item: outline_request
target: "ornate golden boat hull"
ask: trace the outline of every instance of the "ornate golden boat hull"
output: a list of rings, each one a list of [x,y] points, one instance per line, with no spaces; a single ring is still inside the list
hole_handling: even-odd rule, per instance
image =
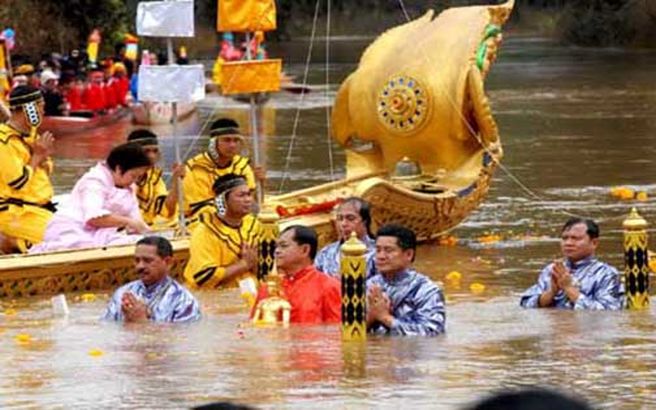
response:
[[[319,234],[320,244],[326,244],[336,238],[331,205],[349,196],[360,196],[371,203],[374,228],[386,223],[399,223],[413,229],[421,240],[431,239],[453,228],[480,204],[488,190],[492,175],[502,155],[498,131],[483,89],[483,80],[496,56],[497,47],[501,40],[500,27],[507,18],[513,6],[513,0],[503,5],[451,8],[434,18],[432,11],[418,19],[384,33],[365,52],[358,68],[343,84],[337,96],[333,113],[333,135],[347,150],[347,177],[343,180],[268,198],[266,204],[282,211],[281,227],[298,224],[314,227]],[[133,269],[133,245],[108,248],[72,251],[37,255],[0,257],[0,298],[112,289],[137,277]],[[175,256],[174,275],[179,276],[189,256],[188,239],[177,239],[173,241]],[[416,174],[398,173],[399,165],[416,164]],[[448,65],[440,66],[433,63],[447,61]]]

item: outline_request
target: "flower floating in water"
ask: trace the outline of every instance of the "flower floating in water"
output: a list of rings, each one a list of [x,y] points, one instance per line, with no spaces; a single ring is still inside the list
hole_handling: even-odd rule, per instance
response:
[[[89,350],[88,355],[94,357],[99,357],[105,354],[104,353],[102,350],[94,348],[94,349]]]
[[[456,271],[452,271],[448,273],[445,278],[448,281],[453,282],[457,282],[461,280],[462,276],[462,275],[460,272]]]
[[[656,256],[650,256],[649,260],[648,265],[651,271],[652,272],[656,273]],[[648,253],[651,255],[651,252]]]
[[[80,299],[84,302],[92,302],[96,300],[97,298],[95,294],[91,293],[86,293],[82,295],[81,295]]]
[[[20,333],[22,334],[17,334],[15,337],[15,341],[19,344],[29,344],[32,340],[32,338],[30,334],[24,333]]]
[[[648,195],[646,192],[642,191],[636,194],[636,200],[641,201],[647,201],[648,199]]]
[[[458,244],[458,240],[455,236],[449,235],[439,238],[438,243],[441,246],[455,246]]]
[[[616,198],[624,200],[629,200],[634,199],[635,195],[635,191],[632,189],[624,186],[621,186],[617,187],[612,187],[610,190],[610,195]]]
[[[478,238],[479,243],[485,244],[489,244],[498,242],[502,240],[501,236],[497,234],[488,234]]]
[[[469,288],[472,293],[476,294],[480,294],[484,292],[485,290],[485,285],[484,285],[480,283],[472,283]]]
[[[5,309],[3,313],[6,316],[13,316],[17,314],[17,312],[16,310],[12,308],[7,308],[9,309]]]

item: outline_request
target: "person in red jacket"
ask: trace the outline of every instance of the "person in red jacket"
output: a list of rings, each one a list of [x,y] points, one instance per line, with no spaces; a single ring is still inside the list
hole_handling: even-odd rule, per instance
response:
[[[89,83],[83,95],[83,104],[90,110],[96,113],[103,112],[107,108],[107,103],[105,93],[104,75],[102,70],[93,70],[89,76]]]
[[[311,228],[299,225],[293,225],[282,231],[276,243],[275,260],[278,271],[283,276],[282,285],[283,296],[291,305],[290,322],[308,324],[341,323],[341,285],[338,280],[319,271],[313,266],[313,260],[316,254],[318,243],[316,232]],[[265,284],[259,290],[255,306],[269,295]]]

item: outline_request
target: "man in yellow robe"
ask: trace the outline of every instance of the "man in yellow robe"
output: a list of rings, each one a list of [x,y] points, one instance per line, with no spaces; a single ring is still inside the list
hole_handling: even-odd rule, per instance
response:
[[[215,195],[212,188],[216,179],[224,175],[231,174],[243,176],[251,190],[256,190],[256,179],[248,158],[239,155],[242,149],[243,139],[237,123],[231,119],[219,119],[212,124],[210,132],[210,138],[208,150],[197,155],[186,162],[185,171],[183,182],[185,215],[190,225],[190,231],[197,225],[199,215],[206,211],[212,212],[214,208],[214,201]],[[259,180],[264,180],[264,173],[259,167],[256,171]]]
[[[254,199],[252,190],[243,176],[228,174],[218,178],[214,185],[215,198],[212,212],[203,212],[199,217],[198,225],[191,234],[190,251],[190,258],[183,275],[190,287],[215,288],[235,284],[238,280],[256,276],[258,264],[258,249],[261,226],[255,217],[250,213]]]
[[[50,131],[39,135],[37,129],[44,114],[44,102],[40,90],[30,86],[18,86],[10,94],[9,101],[11,116],[6,122],[0,125],[0,253],[26,252],[32,244],[42,241],[46,226],[56,208],[51,201],[53,196],[53,189],[50,179],[53,167],[50,157],[54,150],[54,139]]]
[[[131,132],[128,137],[128,141],[140,144],[151,161],[153,165],[146,173],[143,178],[137,181],[137,190],[136,194],[143,219],[150,227],[159,222],[165,225],[173,223],[176,214],[178,198],[177,194],[179,181],[184,174],[184,166],[180,164],[173,164],[172,173],[171,191],[168,190],[163,179],[163,170],[156,165],[159,161],[161,157],[159,148],[157,135],[146,129],[138,129]]]

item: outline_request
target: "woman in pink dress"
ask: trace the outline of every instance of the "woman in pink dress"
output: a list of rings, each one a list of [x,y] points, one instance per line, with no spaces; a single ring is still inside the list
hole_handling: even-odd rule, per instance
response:
[[[135,193],[134,183],[143,175],[151,164],[141,146],[135,143],[127,143],[115,147],[104,162],[100,162],[88,171],[75,185],[67,201],[61,205],[49,223],[45,232],[44,241],[32,247],[29,253],[36,253],[69,249],[75,249],[134,243],[149,229],[142,219]],[[118,231],[123,227],[125,231]]]

